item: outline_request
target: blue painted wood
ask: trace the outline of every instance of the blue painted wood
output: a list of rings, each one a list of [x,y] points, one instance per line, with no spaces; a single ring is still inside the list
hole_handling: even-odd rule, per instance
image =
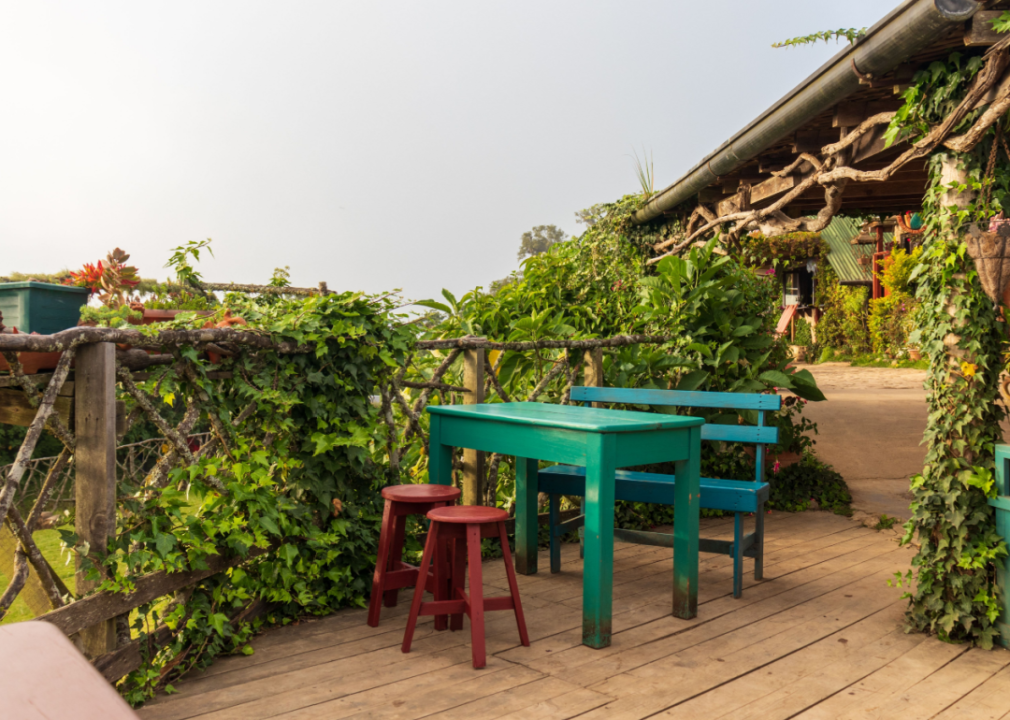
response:
[[[601,387],[573,386],[571,390],[571,401],[588,403],[597,402],[664,406],[759,410],[778,410],[781,406],[781,397],[775,394],[739,393],[729,393],[698,391],[687,391]]]
[[[778,442],[778,428],[765,426],[765,412],[781,408],[781,397],[777,395],[586,387],[572,387],[571,399],[587,406],[592,402],[748,411],[757,410],[757,426],[706,424],[700,430],[701,439],[714,441],[751,443],[755,444],[755,482],[701,478],[700,497],[687,500],[700,502],[701,507],[735,512],[733,543],[702,542],[701,551],[730,554],[734,562],[734,597],[742,595],[742,560],[744,556],[755,557],[755,579],[763,577],[763,512],[770,493],[770,486],[764,482],[765,445]],[[615,499],[625,501],[673,504],[676,516],[677,476],[619,470],[615,475]],[[580,496],[585,493],[584,471],[581,467],[557,466],[540,471],[540,490],[554,497],[562,495]],[[756,515],[756,530],[747,536],[743,534],[742,515],[745,511]],[[622,531],[622,535],[652,544],[661,541],[651,536],[629,534]],[[563,532],[552,526],[551,537],[554,542]],[[566,530],[574,523],[569,520]],[[679,582],[692,582],[683,578]]]
[[[767,483],[707,478],[700,478],[701,507],[732,512],[754,512],[768,500],[770,487]],[[663,504],[674,504],[676,476],[623,470],[615,472],[615,496],[616,500]],[[539,491],[548,494],[582,497],[585,493],[585,468],[565,465],[558,465],[539,471]]]

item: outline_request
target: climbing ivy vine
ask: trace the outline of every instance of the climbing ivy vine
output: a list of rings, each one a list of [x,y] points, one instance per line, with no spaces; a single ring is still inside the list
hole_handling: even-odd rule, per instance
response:
[[[1005,545],[995,531],[992,509],[985,503],[993,483],[981,481],[993,470],[993,445],[1001,439],[1002,408],[997,403],[997,380],[1002,367],[1006,329],[993,302],[985,295],[963,238],[971,223],[986,225],[1004,198],[989,171],[989,158],[1000,131],[998,123],[975,149],[959,156],[937,151],[928,160],[930,183],[924,202],[926,224],[922,260],[911,276],[917,283],[919,342],[931,361],[927,382],[929,415],[925,439],[927,451],[923,472],[912,479],[912,517],[906,525],[904,542],[918,541],[920,546],[913,563],[915,586],[909,593],[908,624],[911,629],[935,633],[947,641],[970,641],[989,648],[998,633],[995,623],[999,610],[995,584],[995,561],[1006,554]],[[953,54],[945,62],[936,62],[917,75],[890,130],[890,135],[914,140],[945,117],[964,95],[968,84],[982,64],[979,58]],[[1010,167],[1005,157],[997,164],[995,177],[1005,176]],[[951,183],[951,165],[960,167],[959,179]],[[961,127],[969,127],[979,109],[964,119]]]

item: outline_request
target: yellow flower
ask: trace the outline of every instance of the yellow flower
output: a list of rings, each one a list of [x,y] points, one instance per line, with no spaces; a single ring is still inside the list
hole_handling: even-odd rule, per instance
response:
[[[977,365],[971,363],[965,362],[961,362],[961,367],[962,373],[965,378],[969,378],[973,377],[976,373],[977,369]]]

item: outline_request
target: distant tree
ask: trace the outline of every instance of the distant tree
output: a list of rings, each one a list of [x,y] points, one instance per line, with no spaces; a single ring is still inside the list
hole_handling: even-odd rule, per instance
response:
[[[586,209],[580,210],[575,212],[576,222],[587,226],[587,228],[593,226],[605,216],[605,205],[601,203],[592,206]]]
[[[523,233],[518,258],[520,260],[540,254],[546,251],[554,244],[565,241],[568,237],[565,232],[553,225],[537,226],[530,231]]]

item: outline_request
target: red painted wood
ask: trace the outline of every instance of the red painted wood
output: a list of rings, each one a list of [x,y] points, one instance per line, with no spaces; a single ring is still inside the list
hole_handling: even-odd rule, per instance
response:
[[[458,488],[427,484],[390,486],[382,490],[385,503],[377,557],[367,618],[367,624],[372,627],[378,627],[382,605],[393,607],[397,602],[397,589],[418,585],[417,577],[426,577],[422,585],[438,597],[444,597],[449,591],[449,570],[446,561],[436,562],[431,576],[420,574],[418,569],[402,561],[405,532],[406,516],[424,514],[459,499],[461,492]],[[446,630],[448,617],[441,615],[436,617],[434,625],[436,630]]]
[[[783,313],[778,322],[775,332],[776,335],[782,335],[789,326],[795,315],[799,305],[792,304],[784,307]]]
[[[451,570],[448,586],[436,583],[436,588],[446,588],[434,601],[423,602],[424,586],[416,586],[402,649],[404,653],[409,652],[418,615],[451,615],[450,626],[452,630],[462,630],[464,613],[470,618],[473,667],[478,668],[486,667],[486,653],[484,613],[490,611],[514,610],[522,645],[530,645],[504,524],[506,513],[492,508],[457,506],[432,510],[427,516],[432,520],[420,570],[424,574],[431,563]],[[487,598],[483,597],[481,553],[481,538],[496,535],[501,540],[511,595]],[[493,521],[461,523],[459,517],[496,517]],[[470,593],[465,592],[463,585],[469,569]],[[441,521],[438,516],[451,518],[447,521]]]
[[[461,490],[453,487],[434,484],[406,484],[387,486],[381,490],[381,494],[384,499],[407,503],[445,503],[454,502],[461,496]]]
[[[484,614],[485,609],[484,604],[482,581],[482,565],[480,529],[478,525],[468,524],[467,529],[468,533],[467,542],[470,598],[469,603],[471,627],[471,639],[473,663],[474,668],[482,668],[486,666],[486,656]]]
[[[458,505],[433,509],[426,516],[431,520],[443,523],[468,524],[483,524],[502,522],[508,518],[507,511],[497,508],[479,506]]]

